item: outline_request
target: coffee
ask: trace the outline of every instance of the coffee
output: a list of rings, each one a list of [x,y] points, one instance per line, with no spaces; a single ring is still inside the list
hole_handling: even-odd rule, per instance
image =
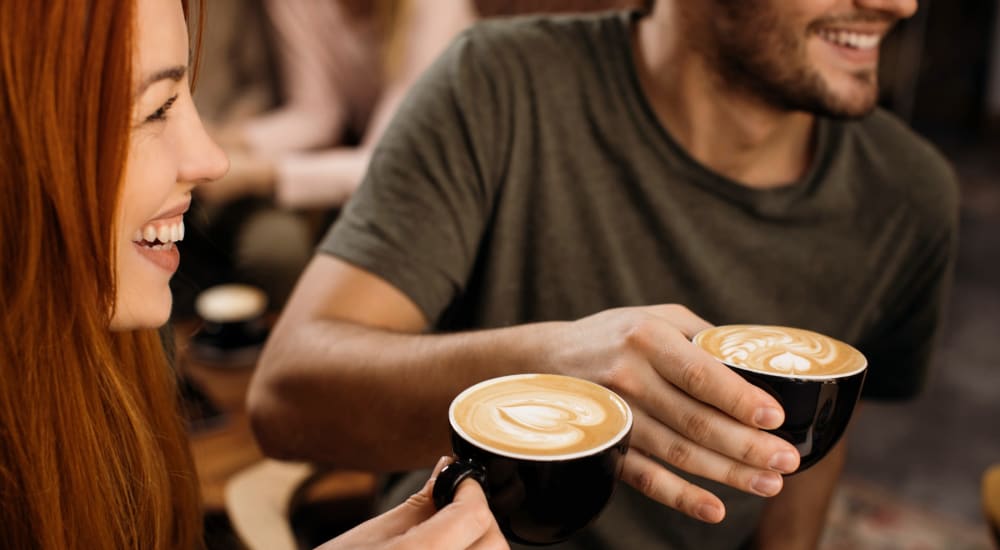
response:
[[[452,402],[449,411],[450,434],[455,461],[440,472],[434,485],[433,500],[439,510],[451,502],[460,483],[465,479],[474,479],[483,486],[490,508],[502,532],[510,541],[532,545],[551,544],[565,540],[597,518],[611,498],[620,478],[631,435],[632,414],[626,402],[612,391],[593,383],[572,377],[544,374],[519,374],[483,381],[463,391]]]
[[[590,452],[615,443],[627,432],[631,425],[631,415],[623,399],[605,387],[580,379],[555,375],[533,374],[492,380],[470,387],[454,400],[450,413],[453,427],[466,438],[485,449],[502,454],[544,460],[562,459],[569,455]]]
[[[268,334],[268,328],[265,316],[267,305],[267,295],[259,288],[241,284],[223,284],[206,289],[198,295],[195,305],[197,313],[204,322],[199,331],[191,338],[191,354],[199,360],[215,362],[232,367],[252,367]]]
[[[818,378],[847,376],[863,370],[867,364],[865,357],[852,346],[827,336],[806,330],[787,327],[759,325],[728,325],[706,329],[695,336],[693,342],[724,363],[733,367],[780,376]]]
[[[195,307],[198,314],[205,320],[218,323],[227,323],[243,321],[257,317],[263,314],[267,306],[267,298],[263,291],[253,286],[238,284],[225,284],[212,287],[199,294],[196,300]]]
[[[861,353],[845,343],[811,331],[786,327],[757,325],[730,325],[706,329],[695,336],[693,342],[727,365],[744,379],[766,391],[776,399],[786,414],[782,425],[770,431],[794,445],[800,456],[799,472],[809,468],[827,455],[845,431],[862,390],[867,371],[867,361]]]

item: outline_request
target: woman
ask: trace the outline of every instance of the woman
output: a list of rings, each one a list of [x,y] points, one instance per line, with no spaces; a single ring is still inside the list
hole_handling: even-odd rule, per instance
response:
[[[194,471],[176,405],[175,382],[155,329],[168,319],[172,303],[168,282],[180,259],[175,243],[183,238],[183,217],[195,185],[223,176],[228,166],[224,155],[205,134],[190,97],[186,22],[179,0],[4,0],[0,6],[0,309],[0,540],[5,548],[191,549],[201,546],[201,519]],[[407,508],[377,518],[328,544],[333,548],[380,546],[458,548],[504,545],[477,486],[466,483],[464,506],[432,515],[424,489]]]

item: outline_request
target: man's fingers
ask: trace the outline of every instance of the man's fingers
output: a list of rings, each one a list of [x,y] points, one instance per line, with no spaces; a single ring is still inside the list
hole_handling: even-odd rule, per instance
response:
[[[713,406],[746,425],[766,429],[776,429],[784,420],[784,413],[778,402],[765,391],[749,383],[732,370],[687,340],[679,332],[664,330],[658,343],[646,351],[655,369],[664,379],[697,400]]]
[[[687,334],[695,330],[705,322],[680,306],[650,306],[642,309],[648,316],[627,333],[628,344],[645,359],[661,377],[695,399],[717,408],[744,424],[765,429],[775,429],[784,421],[784,413],[777,401],[763,390],[749,383],[731,369],[689,341]],[[621,380],[610,385],[626,386],[626,394],[635,389],[636,380],[627,380],[628,376],[618,375]],[[678,321],[689,326],[677,326]]]
[[[725,517],[725,508],[722,502],[713,494],[681,478],[633,448],[626,456],[622,476],[622,480],[628,483],[646,496],[696,519],[710,523],[719,523]]]
[[[658,444],[656,454],[681,469],[702,475],[689,467],[685,458],[693,454],[689,448],[705,447],[745,465],[787,473],[793,472],[799,466],[798,453],[792,445],[776,436],[743,424],[713,407],[696,400],[656,376],[651,376],[647,382],[641,385],[642,393],[632,398],[642,411],[637,412],[636,417],[642,412],[651,417],[648,425],[671,430],[684,442],[673,442],[668,445],[664,437],[655,438]],[[713,477],[711,478],[726,483],[732,483]],[[677,459],[668,460],[668,455]]]
[[[701,477],[722,483],[751,494],[768,497],[776,495],[783,488],[783,478],[778,472],[748,464],[734,459],[702,446],[650,418],[643,413],[637,413],[632,436],[632,445],[679,469]]]
[[[399,546],[409,548],[431,548],[445,550],[465,550],[488,535],[496,524],[487,504],[481,488],[474,480],[465,480],[459,487],[453,502],[435,514],[431,518],[411,529],[396,541]]]
[[[700,317],[684,306],[676,304],[659,304],[644,308],[650,313],[666,320],[672,325],[682,332],[687,339],[691,339],[699,332],[714,326]]]

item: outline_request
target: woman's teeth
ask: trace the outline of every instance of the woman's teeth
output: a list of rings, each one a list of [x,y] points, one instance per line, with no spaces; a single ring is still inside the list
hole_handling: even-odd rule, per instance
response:
[[[869,50],[878,47],[882,36],[878,34],[851,32],[847,31],[819,30],[817,33],[820,37],[827,41],[837,45],[862,50]]]
[[[148,224],[137,230],[133,236],[132,241],[155,250],[168,250],[172,248],[174,243],[183,240],[184,236],[184,225],[182,220],[177,222],[165,224]]]

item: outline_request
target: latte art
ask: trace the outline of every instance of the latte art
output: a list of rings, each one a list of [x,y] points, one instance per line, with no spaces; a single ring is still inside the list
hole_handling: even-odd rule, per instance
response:
[[[712,354],[721,361],[734,367],[792,376],[834,376],[852,373],[864,368],[867,363],[863,355],[851,346],[829,337],[810,331],[786,327],[755,325],[730,325],[711,328],[697,334],[693,342]]]
[[[585,451],[613,442],[615,437],[623,434],[630,421],[624,401],[611,391],[595,384],[574,378],[551,375],[527,375],[511,377],[472,387],[457,398],[453,404],[451,414],[453,422],[460,431],[478,444],[504,452],[548,457]]]
[[[795,354],[787,350],[786,352],[771,358],[767,363],[772,369],[787,372],[808,372],[812,367],[812,362],[804,357]]]

